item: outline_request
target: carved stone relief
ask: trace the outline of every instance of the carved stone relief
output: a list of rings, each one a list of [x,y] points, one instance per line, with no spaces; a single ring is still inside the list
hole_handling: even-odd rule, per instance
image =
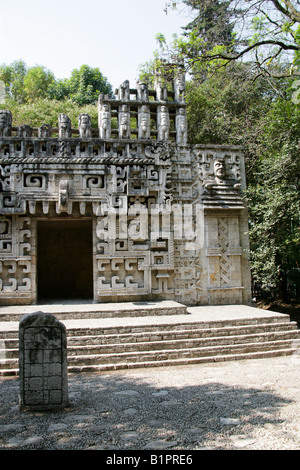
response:
[[[110,105],[105,103],[103,105],[100,101],[99,104],[99,135],[101,139],[110,139],[111,135],[111,109]]]
[[[11,135],[12,119],[12,113],[8,110],[0,110],[0,136],[2,137]]]
[[[59,115],[59,123],[58,121],[59,127],[59,137],[62,138],[70,138],[71,136],[71,122],[70,118],[66,115],[62,113],[60,114]]]
[[[119,138],[121,139],[126,138],[130,138],[130,111],[127,105],[123,105],[120,107],[119,116]]]
[[[138,83],[136,89],[131,89],[128,81],[123,82],[116,92],[116,99],[100,94],[98,104],[98,129],[92,129],[90,115],[83,113],[78,117],[78,129],[72,129],[70,118],[61,112],[58,119],[58,128],[53,129],[45,123],[35,129],[25,125],[14,129],[10,111],[0,111],[0,265],[1,273],[0,302],[31,303],[37,301],[37,224],[40,219],[54,221],[89,219],[93,221],[92,241],[93,247],[94,301],[173,299],[186,304],[229,303],[233,300],[247,303],[251,294],[249,286],[242,283],[248,275],[245,252],[247,245],[247,230],[243,192],[245,185],[242,150],[238,147],[189,145],[187,135],[187,121],[184,76],[180,73],[174,77],[173,87],[167,87],[163,76],[156,75],[154,91],[149,89],[147,84]]]
[[[82,138],[90,138],[91,136],[91,119],[89,115],[85,113],[84,113],[80,115],[78,119],[79,135]]]
[[[158,140],[160,141],[164,141],[168,140],[169,136],[170,126],[169,112],[167,106],[162,105],[158,109],[158,117],[157,115],[158,123]]]

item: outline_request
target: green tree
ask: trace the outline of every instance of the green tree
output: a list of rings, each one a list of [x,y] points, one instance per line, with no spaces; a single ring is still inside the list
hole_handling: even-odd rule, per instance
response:
[[[206,79],[200,80],[192,80],[187,82],[187,101],[189,141],[195,143],[233,144],[248,146],[249,154],[253,158],[251,148],[255,143],[260,132],[260,117],[268,111],[270,102],[277,96],[275,90],[269,88],[268,83],[262,78],[253,81],[247,64],[234,64],[229,65],[226,70],[222,68],[213,72],[206,68]]]
[[[72,123],[72,127],[76,128],[78,125],[78,116],[82,113],[90,114],[92,127],[97,128],[98,126],[98,115],[97,106],[91,105],[87,105],[81,106],[70,100],[61,101],[52,99],[44,98],[42,99],[36,99],[30,102],[19,104],[13,100],[7,100],[5,104],[0,104],[0,108],[4,109],[8,109],[13,113],[13,126],[20,126],[25,123],[33,127],[39,127],[44,123],[49,124],[53,127],[58,127],[58,116],[61,112],[67,114],[70,118]]]
[[[287,96],[286,100],[279,98],[271,104],[269,111],[262,118],[261,132],[257,142],[256,151],[260,157],[252,171],[252,176],[248,189],[249,212],[250,216],[251,263],[254,282],[260,286],[266,291],[270,290],[273,297],[278,297],[282,300],[287,301],[294,297],[299,296],[300,276],[300,163],[299,151],[300,131],[299,123],[300,115],[300,105],[293,104]]]
[[[183,27],[183,34],[186,38],[191,34],[197,35],[198,38],[201,38],[201,44],[200,49],[203,53],[207,51],[211,51],[214,47],[223,45],[230,49],[233,45],[234,31],[234,26],[232,23],[231,13],[229,9],[230,1],[208,0],[185,0],[184,3],[192,12],[194,17],[190,23]]]
[[[54,84],[55,78],[53,73],[42,66],[34,66],[29,69],[26,74],[24,78],[24,88],[25,96],[27,101],[32,101],[39,98],[44,98],[49,96],[49,87]]]
[[[45,67],[40,65],[28,68],[24,62],[20,60],[8,65],[3,64],[0,68],[0,80],[5,83],[7,97],[21,104],[34,101],[37,99],[46,98],[57,100],[71,100],[79,105],[85,105],[97,102],[99,94],[102,93],[113,97],[112,87],[105,76],[104,77],[98,68],[92,68],[86,65],[81,66],[80,69],[74,69],[71,74],[71,77],[59,80],[55,79],[54,74]]]
[[[19,103],[23,103],[25,100],[24,79],[28,70],[28,69],[24,61],[20,60],[19,61],[15,61],[9,65],[3,64],[0,68],[0,80],[4,82],[6,89],[6,96],[14,100]]]
[[[113,95],[112,86],[103,75],[98,68],[93,68],[87,65],[83,65],[78,69],[74,69],[71,74],[71,78],[58,81],[51,88],[50,96],[56,99],[63,99],[68,98],[80,105],[91,104],[97,102],[99,94],[102,93],[111,96]]]
[[[203,0],[180,0],[168,2],[170,8],[178,8],[183,5],[190,7],[192,16],[197,17],[187,25],[185,35],[174,43],[169,49],[178,54],[182,54],[189,65],[193,66],[199,62],[223,59],[223,65],[242,59],[252,62],[258,74],[276,77],[288,77],[292,75],[300,75],[300,19],[299,0]],[[222,36],[227,31],[228,40],[231,33],[233,40],[232,47],[228,47],[228,45]],[[205,42],[204,32],[206,32],[210,44],[216,46],[212,48],[202,47]],[[209,21],[208,13],[214,21]],[[211,12],[207,5],[212,8]]]

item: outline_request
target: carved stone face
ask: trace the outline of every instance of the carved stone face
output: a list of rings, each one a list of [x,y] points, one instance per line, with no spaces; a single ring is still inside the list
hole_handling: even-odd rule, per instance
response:
[[[81,125],[84,125],[85,126],[89,124],[89,119],[88,115],[84,115],[84,113],[81,117]]]
[[[216,160],[214,163],[214,175],[219,178],[222,179],[224,179],[226,176],[226,171],[225,162],[222,160]]]
[[[59,121],[60,125],[64,126],[68,126],[70,123],[70,121],[67,115],[61,114],[59,117]]]
[[[185,85],[185,80],[184,76],[180,75],[177,77],[176,78],[176,82],[180,89],[184,89]]]

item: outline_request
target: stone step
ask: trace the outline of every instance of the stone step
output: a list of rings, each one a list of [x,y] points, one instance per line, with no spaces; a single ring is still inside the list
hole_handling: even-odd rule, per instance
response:
[[[203,363],[220,362],[242,360],[256,359],[272,357],[289,356],[297,353],[298,349],[289,347],[285,349],[278,349],[262,350],[255,352],[239,352],[234,354],[216,355],[197,357],[186,357],[177,359],[157,360],[153,361],[111,364],[74,365],[68,365],[68,371],[71,374],[82,373],[105,372],[128,369],[158,367],[164,367],[203,364]],[[0,376],[6,377],[14,376],[18,376],[19,372],[18,366],[14,363],[14,367],[11,363],[11,368],[2,368],[0,371]]]
[[[136,335],[140,334],[148,336],[154,333],[154,335],[163,331],[166,334],[180,334],[197,335],[200,330],[202,335],[205,332],[210,335],[214,331],[218,334],[217,330],[224,331],[224,334],[231,334],[232,329],[244,327],[247,328],[254,328],[258,327],[265,328],[286,328],[293,329],[297,323],[291,322],[279,322],[278,320],[266,319],[266,321],[248,322],[250,321],[237,320],[218,322],[202,323],[178,323],[141,325],[143,326],[135,325],[126,327],[121,326],[100,328],[100,327],[81,329],[83,328],[68,328],[68,338],[75,338],[76,336],[103,337],[107,338],[115,336]]]
[[[239,306],[233,313],[232,307],[226,307],[224,313],[220,311],[196,309],[191,314],[132,318],[124,317],[104,319],[90,318],[83,320],[69,319],[65,322],[68,339],[68,370],[72,372],[111,370],[135,367],[146,367],[207,362],[251,357],[252,354],[263,358],[269,355],[292,354],[299,349],[299,331],[295,322],[291,322],[289,316],[262,312],[257,309],[244,309],[242,312]],[[0,331],[0,375],[18,375],[18,322],[3,322]]]
[[[232,354],[204,356],[198,357],[187,357],[176,359],[169,359],[149,361],[133,362],[113,364],[103,364],[99,365],[95,364],[91,365],[69,365],[68,368],[69,373],[105,372],[118,370],[131,369],[155,367],[164,367],[203,364],[214,362],[214,363],[219,362],[265,358],[272,357],[289,356],[296,353],[297,349],[289,347],[285,349],[279,349],[261,350],[254,352],[240,352]],[[10,375],[10,371],[6,370],[6,375]],[[17,376],[17,369],[12,372]]]
[[[89,364],[91,362],[95,363],[120,362],[137,362],[142,355],[144,361],[150,357],[147,361],[151,360],[152,357],[158,360],[162,357],[171,355],[171,358],[182,356],[207,355],[223,353],[225,351],[239,349],[262,350],[270,346],[274,349],[281,348],[282,344],[287,344],[299,347],[300,341],[298,333],[280,332],[282,333],[238,336],[230,337],[221,337],[191,340],[180,340],[137,343],[132,343],[98,346],[88,346],[68,347],[68,359],[69,363],[76,362],[82,364],[82,362]],[[9,350],[0,350],[1,365],[7,364],[9,368],[13,367],[13,364],[18,362],[18,349],[11,349]]]
[[[254,352],[283,349],[284,350],[296,347],[295,340],[281,340],[274,342],[270,341],[266,342],[256,343],[222,345],[218,346],[209,346],[181,349],[166,349],[147,351],[103,354],[68,356],[68,362],[69,366],[88,365],[115,364],[140,363],[144,363],[156,361],[158,362],[172,359],[197,358],[233,354],[240,354]]]
[[[257,325],[280,322],[285,324],[296,323],[290,321],[289,315],[271,315],[254,318],[236,318],[221,320],[191,321],[189,314],[184,314],[178,322],[176,316],[172,317],[173,321],[166,320],[162,314],[163,321],[155,322],[148,321],[147,323],[134,323],[127,325],[124,323],[116,324],[117,320],[122,321],[122,317],[117,317],[115,323],[113,317],[110,318],[112,325],[107,325],[103,319],[103,327],[101,319],[95,318],[78,319],[72,318],[70,323],[77,326],[69,326],[70,320],[70,316],[61,322],[66,324],[68,331],[70,335],[96,334],[103,335],[117,333],[124,333],[150,331],[155,331],[158,325],[166,330],[186,329],[211,328],[219,328],[239,326],[251,324],[252,325]],[[17,321],[8,321],[1,323],[6,327],[0,330],[0,339],[5,337],[9,333],[11,337],[18,337],[18,329],[16,326],[21,317],[19,316]],[[182,320],[183,317],[187,319],[186,321]],[[150,314],[147,319],[152,318]],[[14,325],[11,329],[9,325]]]
[[[19,365],[18,359],[14,358],[7,358],[3,359],[0,359],[0,375],[8,375],[3,373],[4,372],[7,370],[14,370],[18,369]]]
[[[217,346],[241,343],[259,343],[267,341],[272,341],[296,339],[300,336],[291,332],[276,332],[272,333],[265,333],[237,336],[221,336],[210,338],[177,339],[139,342],[107,344],[103,345],[78,345],[68,346],[68,356],[80,355],[109,354],[112,350],[116,353],[122,353],[138,351],[155,351],[161,349],[174,349],[178,350],[210,346]]]
[[[276,322],[264,323],[226,326],[229,322],[223,323],[222,328],[217,322],[215,327],[213,323],[206,327],[203,323],[185,324],[150,325],[144,327],[138,326],[105,328],[67,329],[68,345],[77,344],[113,344],[117,343],[150,341],[161,340],[184,339],[206,337],[243,334],[262,333],[269,331],[292,331],[296,329],[296,322],[286,322],[278,321]],[[18,347],[18,330],[0,331],[0,347],[14,348]]]
[[[98,343],[90,341],[98,337],[84,337],[84,342],[82,337],[70,338],[77,340],[72,342],[68,339],[68,356],[106,354],[113,352],[119,353],[165,349],[182,349],[200,347],[241,343],[258,343],[268,341],[273,341],[295,339],[299,339],[298,331],[290,330],[286,331],[278,331],[262,332],[254,334],[226,335],[222,337],[222,331],[219,331],[219,336],[206,337],[201,335],[202,331],[199,331],[197,337],[193,338],[184,338],[178,337],[173,333],[171,339],[161,331],[161,338],[158,333],[152,338],[145,341],[139,341],[140,338],[130,335],[130,340],[125,341]],[[0,350],[0,357],[11,358],[18,358],[19,354],[17,340],[9,340],[2,343]],[[115,341],[120,339],[118,336]]]
[[[281,316],[280,319],[276,316],[272,317],[273,316],[258,318],[236,318],[218,321],[203,321],[197,322],[193,321],[189,321],[189,315],[186,315],[187,321],[177,321],[162,323],[164,322],[147,323],[139,325],[138,324],[128,325],[121,325],[107,326],[103,327],[99,324],[90,328],[88,322],[84,328],[78,327],[74,328],[71,326],[67,327],[69,336],[97,335],[102,336],[116,334],[123,334],[156,332],[157,329],[166,331],[212,329],[221,328],[221,329],[228,328],[228,332],[231,328],[250,325],[255,326],[273,324],[292,325],[293,328],[296,322],[290,322],[289,316]]]
[[[151,330],[141,332],[132,330],[131,332],[127,333],[103,334],[99,336],[98,331],[91,332],[87,335],[73,335],[75,331],[68,331],[68,345],[101,344],[110,344],[134,342],[153,341],[159,341],[200,338],[219,336],[229,336],[246,334],[282,331],[294,331],[296,324],[290,323],[279,323],[255,325],[232,326],[228,327],[204,328],[198,324],[191,328],[191,325],[179,325],[183,329],[179,329],[176,325],[172,328],[167,329],[162,327]]]

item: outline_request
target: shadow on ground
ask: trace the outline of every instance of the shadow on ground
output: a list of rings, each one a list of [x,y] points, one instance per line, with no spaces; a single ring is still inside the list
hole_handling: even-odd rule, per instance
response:
[[[75,450],[96,449],[101,450],[114,449],[118,450],[181,449],[226,449],[232,447],[232,439],[248,440],[251,447],[251,430],[255,427],[280,425],[280,408],[292,402],[279,396],[271,390],[257,387],[243,388],[239,386],[229,386],[217,381],[213,381],[195,386],[166,386],[162,388],[157,383],[151,382],[151,376],[135,374],[112,373],[105,375],[101,374],[75,375],[69,376],[69,387],[70,405],[67,409],[56,412],[20,412],[18,408],[18,398],[19,388],[18,379],[4,379],[0,381],[0,449],[12,449]]]
[[[292,302],[288,303],[280,302],[276,301],[278,302],[259,302],[256,306],[259,308],[289,315],[291,320],[296,322],[299,330],[300,328],[300,303],[298,302]]]

